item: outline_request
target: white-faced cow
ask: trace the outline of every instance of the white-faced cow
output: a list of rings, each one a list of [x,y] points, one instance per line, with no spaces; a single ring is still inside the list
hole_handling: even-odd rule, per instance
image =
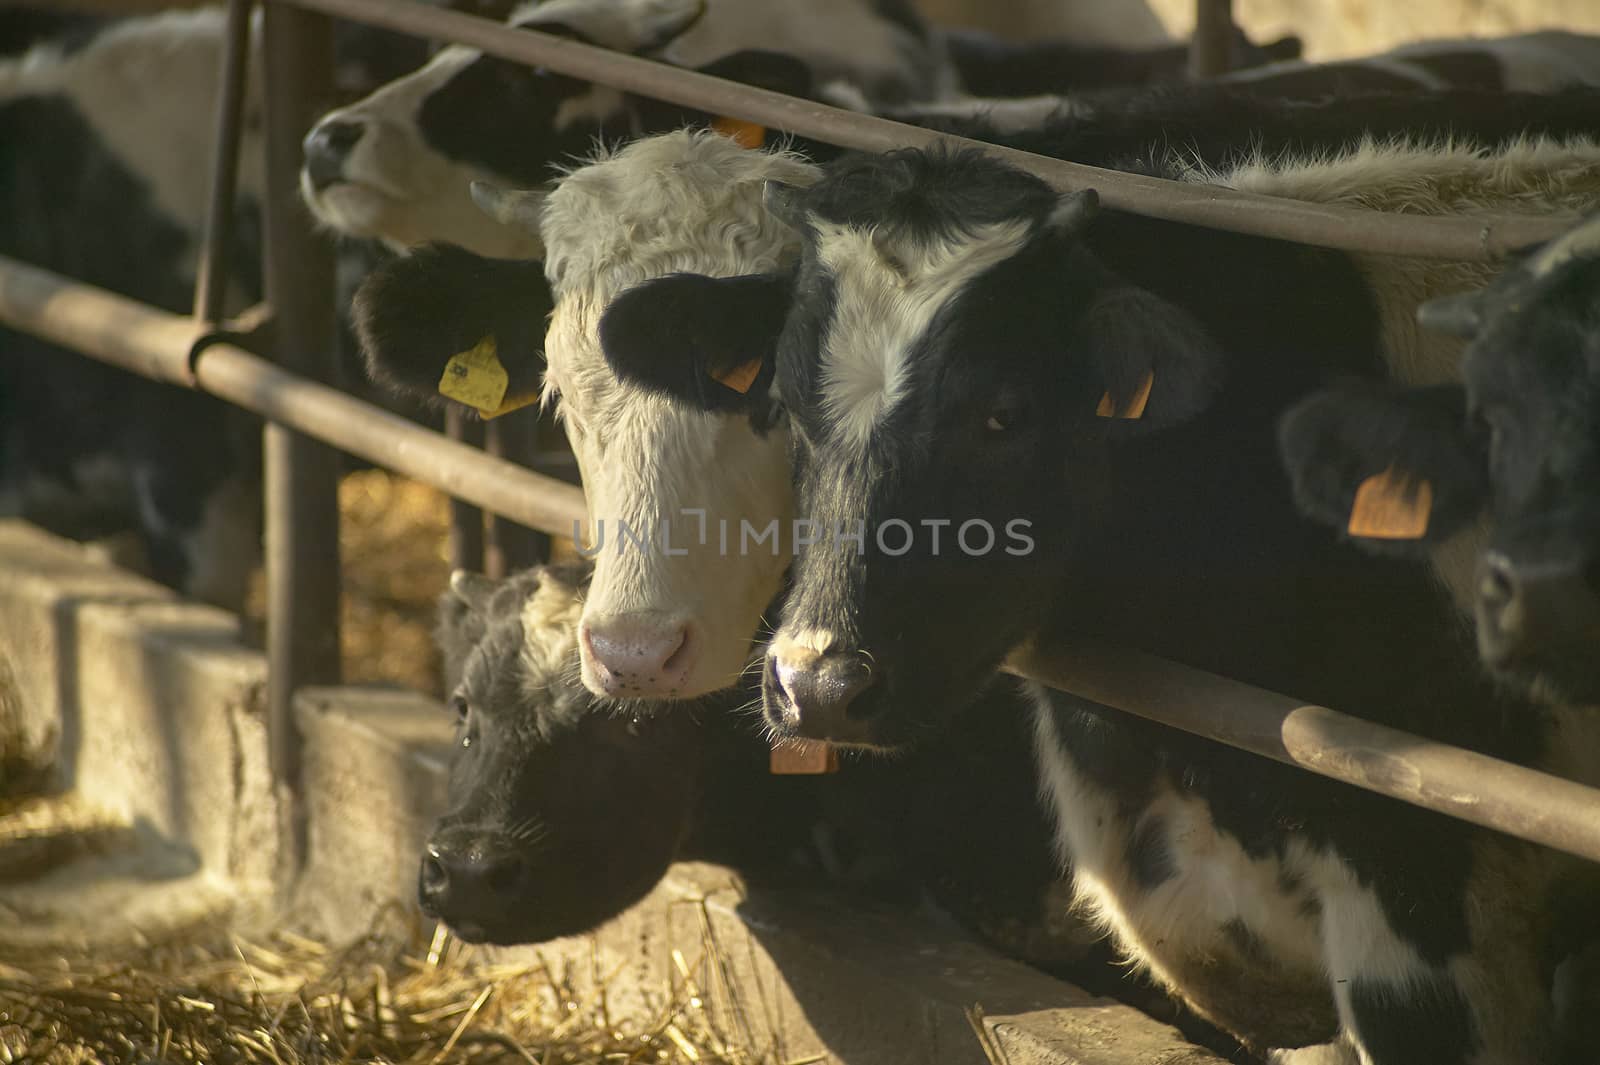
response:
[[[619,380],[602,358],[595,324],[613,298],[652,278],[687,270],[714,278],[749,274],[757,263],[780,264],[797,253],[797,237],[760,207],[758,185],[768,178],[804,184],[811,170],[799,159],[742,150],[716,137],[679,132],[630,146],[563,181],[550,198],[492,196],[505,228],[547,245],[556,312],[542,341],[552,298],[538,262],[497,261],[444,247],[422,249],[377,273],[356,304],[371,375],[415,396],[434,396],[447,360],[492,335],[516,393],[537,388],[548,353],[547,395],[567,414],[594,516],[606,526],[585,618],[584,676],[593,691],[617,696],[688,698],[732,684],[747,656],[763,610],[779,588],[790,534],[784,424],[737,414],[708,415]],[[1418,98],[1409,108],[1397,99],[1285,107],[1245,100],[1259,121],[1225,128],[1208,110],[1177,98],[1134,114],[1063,118],[1025,139],[1027,146],[1101,165],[1146,168],[1152,156],[1196,180],[1255,181],[1246,167],[1219,178],[1173,160],[1191,156],[1219,166],[1242,156],[1355,145],[1368,135],[1384,141],[1412,128],[1440,138],[1451,130],[1488,144],[1519,135],[1525,124],[1563,135],[1600,125],[1600,94],[1584,106],[1465,94],[1476,109],[1446,96]],[[708,379],[703,399],[740,411],[747,396],[764,396],[764,381],[731,379],[737,387]],[[782,292],[751,283],[734,298],[742,316],[758,316]],[[1313,175],[1284,194],[1361,201],[1348,181],[1319,188]],[[1434,155],[1459,170],[1484,167],[1466,147]],[[1503,168],[1508,183],[1541,161],[1531,158]],[[1375,259],[1369,267],[1402,284],[1407,273]],[[643,323],[647,333],[669,337],[670,317]],[[1197,140],[1186,144],[1177,131],[1193,123]],[[1372,146],[1367,154],[1380,166],[1386,150]]]
[[[1411,390],[1355,383],[1311,397],[1285,416],[1280,436],[1297,498],[1308,515],[1345,530],[1360,544],[1389,553],[1415,555],[1470,537],[1485,511],[1490,525],[1473,599],[1480,655],[1492,668],[1526,680],[1544,680],[1560,698],[1600,702],[1600,461],[1600,219],[1597,215],[1527,258],[1483,290],[1441,298],[1420,309],[1422,325],[1469,338],[1460,383]],[[1373,477],[1393,476],[1414,494],[1426,490],[1420,526],[1400,534],[1350,524],[1357,494]]]
[[[1064,905],[1066,888],[1053,859],[1051,832],[1031,786],[1029,717],[1014,684],[1001,685],[943,736],[893,762],[850,760],[829,776],[773,776],[764,729],[740,708],[759,696],[756,680],[693,707],[641,702],[623,705],[591,695],[576,678],[577,630],[588,569],[571,565],[536,568],[498,583],[458,571],[439,605],[438,636],[458,729],[449,765],[448,805],[426,844],[418,877],[421,906],[469,941],[532,942],[588,931],[650,890],[673,860],[707,860],[730,866],[752,885],[822,875],[841,887],[908,901],[930,900],[987,941],[1032,962],[1082,962],[1095,937]]]
[[[1013,648],[1061,631],[1118,642],[1514,761],[1600,778],[1584,719],[1522,702],[1475,671],[1446,597],[1424,569],[1370,559],[1300,517],[1277,466],[1276,415],[1335,374],[1417,381],[1448,374],[1454,351],[1422,343],[1409,318],[1417,293],[1439,292],[1469,267],[1390,263],[1129,216],[1094,217],[1092,194],[1059,195],[1037,179],[978,154],[908,151],[838,160],[809,188],[774,186],[768,202],[806,236],[799,266],[757,279],[664,278],[615,300],[599,330],[617,372],[691,405],[704,403],[705,379],[758,353],[786,415],[795,458],[796,512],[813,522],[814,542],[800,550],[762,679],[768,721],[777,732],[874,747],[899,747],[979,697]],[[1205,1016],[1284,1063],[1533,1065],[1556,1057],[1555,963],[1586,934],[1596,900],[1580,862],[1036,688],[1036,769],[1081,897],[1134,960]],[[1582,143],[1481,152],[1373,149],[1310,163],[1291,160],[1190,177],[1307,198],[1438,212],[1593,203],[1600,150]],[[791,293],[776,320],[735,312],[756,283]],[[760,395],[747,413],[768,418],[773,396]]]

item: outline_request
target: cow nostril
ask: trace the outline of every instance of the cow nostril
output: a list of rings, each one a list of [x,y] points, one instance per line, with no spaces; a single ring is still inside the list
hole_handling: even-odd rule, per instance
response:
[[[319,128],[320,135],[330,149],[346,152],[357,144],[364,134],[365,126],[361,123],[349,121],[331,121],[322,124]]]
[[[442,894],[449,886],[449,873],[442,857],[436,847],[429,847],[422,864],[421,877],[423,890],[430,896]]]
[[[690,645],[690,632],[688,627],[684,626],[679,631],[677,640],[661,665],[661,670],[669,675],[674,674],[686,667],[692,656]]]
[[[365,125],[359,122],[330,120],[319,124],[308,133],[303,144],[305,174],[318,190],[345,181],[344,167],[352,150],[361,140],[365,132]]]

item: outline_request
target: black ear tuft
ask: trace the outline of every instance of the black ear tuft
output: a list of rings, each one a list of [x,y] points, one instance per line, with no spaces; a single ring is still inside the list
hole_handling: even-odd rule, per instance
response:
[[[607,361],[620,378],[707,410],[750,411],[765,405],[772,374],[777,339],[786,316],[791,293],[791,277],[777,274],[719,278],[681,274],[654,279],[628,290],[612,302],[601,319],[598,332]]]
[[[1222,386],[1226,368],[1224,354],[1200,322],[1187,311],[1148,290],[1128,285],[1116,285],[1099,290],[1078,324],[1078,338],[1092,357],[1104,389],[1104,396],[1086,396],[1085,414],[1101,411],[1112,431],[1154,430],[1180,424],[1204,412]]]
[[[543,341],[553,301],[540,262],[486,259],[449,244],[425,245],[380,266],[364,281],[353,301],[353,319],[368,375],[376,382],[406,396],[434,404],[445,403],[437,389],[448,359],[475,346],[485,336],[495,336],[498,355],[510,378],[509,395],[536,391],[544,365]]]
[[[1392,469],[1403,481],[1428,483],[1433,498],[1425,534],[1419,539],[1384,540],[1356,537],[1358,542],[1374,550],[1403,554],[1440,543],[1476,517],[1488,500],[1487,463],[1483,448],[1467,426],[1465,390],[1456,385],[1414,388],[1368,382],[1352,382],[1319,391],[1284,413],[1278,429],[1280,455],[1290,479],[1297,507],[1309,518],[1341,530],[1348,529],[1358,488],[1368,479]]]

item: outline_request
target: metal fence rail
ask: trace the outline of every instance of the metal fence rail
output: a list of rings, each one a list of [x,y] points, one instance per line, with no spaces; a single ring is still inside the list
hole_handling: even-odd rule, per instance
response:
[[[878,151],[943,143],[980,149],[1033,173],[1062,191],[1094,187],[1105,206],[1150,217],[1349,251],[1471,261],[1491,259],[1556,236],[1578,219],[1509,215],[1461,217],[1427,217],[1332,206],[1176,182],[1062,161],[836,108],[533,31],[513,30],[498,22],[405,0],[274,0],[408,33],[465,43],[502,58],[567,74],[716,114],[724,114],[842,146]]]
[[[566,536],[585,517],[582,490],[454,441],[283,367],[316,367],[315,330],[278,331],[275,364],[229,343],[210,343],[193,355],[219,304],[218,266],[232,164],[219,159],[196,318],[179,317],[0,256],[0,321],[142,375],[209,393],[262,416],[281,428],[348,451],[532,528]],[[1011,667],[1065,691],[1418,805],[1600,862],[1600,791],[1138,653],[1114,648],[1053,646],[1048,653],[1023,652]],[[269,0],[407,32],[468,43],[494,55],[841,144],[878,150],[952,139],[911,127],[838,110],[481,19],[398,0]],[[1322,206],[1170,183],[978,145],[997,152],[1065,189],[1094,185],[1111,206],[1151,216],[1349,250],[1481,260],[1558,233],[1563,222],[1547,219],[1420,218]],[[315,23],[302,22],[266,36],[268,94],[302,74],[290,50],[322,34]],[[269,585],[288,587],[306,552],[338,550],[327,528],[292,551],[268,552]],[[266,128],[279,185],[298,140],[288,129],[287,107]],[[279,778],[290,785],[299,743],[288,718],[273,718]],[[308,221],[280,207],[269,223],[280,248],[304,247]],[[290,596],[279,633],[328,623],[307,611],[332,609]],[[293,305],[315,281],[282,270],[272,295]],[[231,152],[236,111],[229,89],[219,107],[220,152]],[[332,486],[313,483],[311,507],[329,506]],[[288,449],[286,485],[301,458]],[[1213,18],[1211,48],[1224,36]],[[239,78],[239,48],[227,75]],[[236,18],[248,2],[232,0]],[[1226,3],[1205,0],[1216,14]]]

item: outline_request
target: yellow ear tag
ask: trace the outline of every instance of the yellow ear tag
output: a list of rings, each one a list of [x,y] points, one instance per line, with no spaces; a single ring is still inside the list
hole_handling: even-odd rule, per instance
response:
[[[733,390],[746,395],[762,369],[762,359],[753,359],[721,373],[712,375],[714,380]]]
[[[794,740],[777,742],[771,749],[769,770],[772,775],[805,775],[831,773],[839,770],[838,750],[829,743]]]
[[[716,132],[730,138],[742,147],[748,149],[758,149],[764,146],[766,131],[764,126],[727,116],[722,116],[715,119],[712,124],[712,129]]]
[[[1426,534],[1431,514],[1433,492],[1429,481],[1408,478],[1391,467],[1387,471],[1367,477],[1357,489],[1348,525],[1349,535],[1366,538],[1388,540],[1418,540]]]
[[[1109,392],[1104,393],[1096,411],[1097,416],[1104,418],[1118,417],[1123,419],[1134,420],[1142,418],[1153,387],[1153,371],[1147,371],[1137,391],[1125,409],[1118,411]]]
[[[536,402],[538,398],[537,390],[508,397],[509,376],[498,358],[496,341],[492,334],[482,339],[470,349],[452,356],[447,363],[438,388],[440,394],[477,409],[483,417],[491,419]]]

